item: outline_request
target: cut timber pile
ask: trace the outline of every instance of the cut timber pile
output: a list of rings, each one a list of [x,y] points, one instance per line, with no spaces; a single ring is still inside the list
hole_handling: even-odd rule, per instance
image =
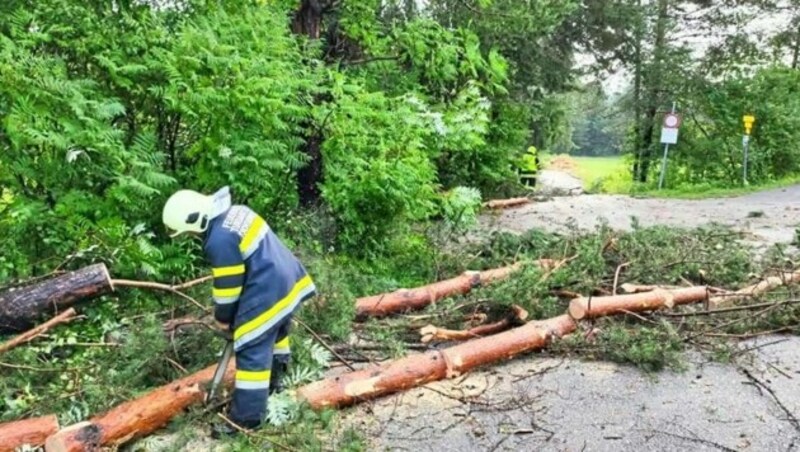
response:
[[[515,329],[485,338],[475,339],[446,349],[411,355],[377,367],[373,367],[326,379],[299,388],[298,395],[300,399],[308,402],[313,408],[340,407],[418,386],[430,382],[456,376],[479,366],[511,358],[518,354],[543,348],[555,337],[559,337],[572,332],[576,327],[575,321],[565,315],[541,322],[532,322]]]
[[[212,379],[217,365],[213,365],[200,371],[152,391],[136,399],[123,403],[110,411],[89,421],[64,428],[46,439],[46,452],[69,452],[98,450],[102,446],[122,443],[148,434],[167,424],[169,420],[181,413],[190,405],[204,400],[205,396],[204,384]],[[223,379],[224,384],[231,384],[234,374],[234,366],[232,360]]]
[[[0,452],[11,452],[24,445],[35,446],[41,446],[49,435],[56,433],[59,429],[59,424],[56,416],[52,415],[45,416],[0,424]]]
[[[106,266],[102,264],[97,264],[68,273],[24,287],[11,289],[0,294],[0,332],[16,332],[28,330],[40,317],[50,317],[72,306],[79,301],[103,295],[113,291],[113,285]]]
[[[361,298],[356,301],[357,316],[361,318],[368,317],[378,317],[410,310],[420,309],[443,298],[469,293],[473,288],[493,282],[506,279],[513,273],[521,269],[522,265],[518,263],[510,266],[478,272],[466,272],[457,277],[412,289],[401,289],[391,293],[382,294]],[[553,267],[556,263],[548,258],[535,261],[535,265],[545,269]]]
[[[492,200],[487,202],[483,204],[483,207],[493,210],[496,210],[509,208],[516,207],[530,203],[532,201],[528,198],[524,197],[518,198],[512,198],[508,199]]]

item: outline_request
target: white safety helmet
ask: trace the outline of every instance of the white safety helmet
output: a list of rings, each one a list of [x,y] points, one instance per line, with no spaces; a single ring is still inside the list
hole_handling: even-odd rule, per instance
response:
[[[213,197],[209,196],[190,190],[180,190],[173,194],[165,203],[162,215],[163,222],[170,231],[171,238],[187,232],[202,233],[207,229],[211,217],[213,206]]]
[[[226,186],[209,196],[190,190],[181,190],[172,195],[167,201],[163,209],[162,218],[165,225],[172,231],[171,236],[175,237],[186,232],[200,233],[205,232],[211,220],[224,213],[231,207],[230,188]]]

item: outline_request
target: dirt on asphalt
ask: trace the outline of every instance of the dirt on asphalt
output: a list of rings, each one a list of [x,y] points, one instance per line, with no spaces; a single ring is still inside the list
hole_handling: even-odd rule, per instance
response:
[[[717,199],[689,200],[646,198],[634,198],[618,195],[587,195],[568,197],[555,197],[548,201],[536,202],[514,209],[503,211],[497,215],[484,217],[482,221],[484,229],[523,232],[533,228],[540,228],[552,231],[567,231],[573,226],[583,230],[592,229],[605,222],[613,229],[630,230],[635,219],[642,226],[663,225],[690,228],[711,224],[719,224],[747,233],[754,244],[791,243],[794,238],[795,229],[800,222],[800,186],[767,191],[743,196]]]

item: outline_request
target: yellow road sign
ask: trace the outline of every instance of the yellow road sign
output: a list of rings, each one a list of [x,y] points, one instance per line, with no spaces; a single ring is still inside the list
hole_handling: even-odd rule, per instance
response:
[[[755,117],[751,115],[746,115],[744,116],[743,117],[743,121],[745,129],[746,134],[748,135],[751,133],[752,127],[755,121]]]

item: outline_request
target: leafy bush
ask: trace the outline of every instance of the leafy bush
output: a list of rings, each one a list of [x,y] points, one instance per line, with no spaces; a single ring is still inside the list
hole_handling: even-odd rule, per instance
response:
[[[379,92],[370,93],[355,85],[349,85],[343,82],[334,86],[336,108],[330,114],[323,150],[325,169],[325,180],[322,186],[323,197],[340,223],[338,240],[353,251],[380,247],[392,233],[414,221],[426,218],[433,212],[435,172],[424,150],[420,133],[409,118],[415,114],[406,101],[400,98],[390,98]]]

